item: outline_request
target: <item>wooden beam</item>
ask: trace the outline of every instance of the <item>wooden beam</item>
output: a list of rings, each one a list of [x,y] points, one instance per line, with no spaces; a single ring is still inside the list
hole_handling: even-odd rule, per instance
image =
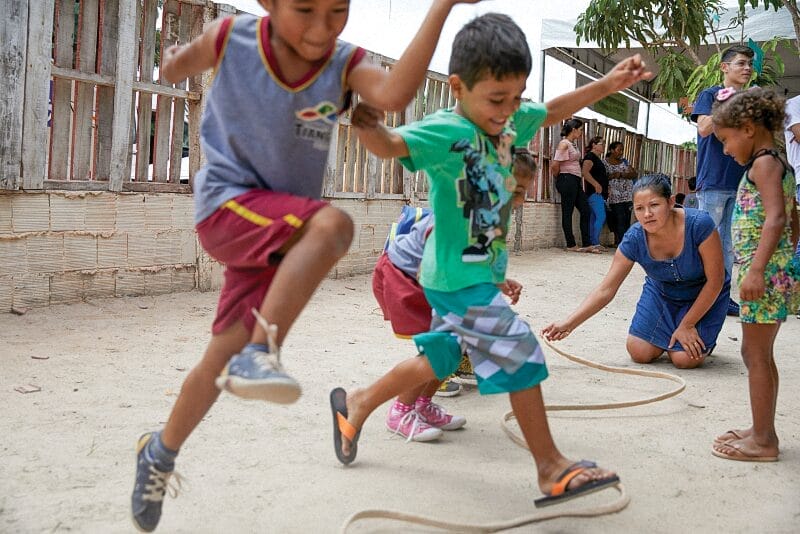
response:
[[[100,86],[110,87],[114,87],[116,82],[114,76],[91,73],[84,73],[73,69],[69,69],[56,66],[51,66],[51,75],[54,78],[90,83]],[[201,97],[200,93],[196,91],[187,91],[150,82],[132,81],[132,89],[136,91],[151,94],[182,98],[193,101],[199,101]]]
[[[45,2],[31,2],[29,6],[27,62],[25,80],[25,99],[23,113],[22,176],[22,189],[41,189],[47,176],[48,113],[50,90],[50,59],[52,51],[53,17],[53,7]]]
[[[138,182],[128,182],[123,184],[121,191],[128,192],[163,193],[191,194],[191,189],[189,184],[178,183],[174,184],[170,183]],[[45,190],[80,191],[108,191],[108,182],[98,181],[71,181],[45,180],[43,186]]]

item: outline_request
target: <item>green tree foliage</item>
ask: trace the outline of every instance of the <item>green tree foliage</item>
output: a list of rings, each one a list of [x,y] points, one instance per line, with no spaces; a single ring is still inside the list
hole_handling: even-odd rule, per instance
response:
[[[579,45],[582,40],[591,40],[610,53],[622,47],[629,47],[632,41],[638,42],[656,58],[659,66],[659,74],[654,81],[654,91],[667,101],[676,101],[687,94],[687,88],[703,88],[714,84],[721,76],[719,69],[719,56],[723,48],[734,43],[719,40],[717,36],[719,30],[742,27],[741,41],[747,42],[745,6],[778,10],[782,6],[788,7],[795,23],[796,32],[800,31],[800,15],[795,18],[798,10],[795,0],[739,0],[739,12],[729,26],[721,27],[720,14],[726,9],[720,0],[592,0],[584,13],[580,15],[574,29]],[[760,85],[774,84],[776,79],[783,74],[783,62],[775,52],[779,41],[772,40],[764,48],[766,55],[765,68],[756,82]],[[717,51],[708,62],[703,62],[698,55],[699,46],[713,44]],[[694,89],[693,97],[699,91]]]

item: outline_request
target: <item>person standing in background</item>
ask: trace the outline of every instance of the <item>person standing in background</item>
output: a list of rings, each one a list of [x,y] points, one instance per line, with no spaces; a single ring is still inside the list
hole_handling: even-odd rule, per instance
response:
[[[637,172],[623,156],[624,152],[624,144],[618,140],[610,144],[604,162],[609,180],[609,191],[608,200],[610,212],[609,226],[615,236],[614,247],[620,244],[625,233],[631,225],[632,205],[632,194],[634,182],[637,177]]]
[[[785,110],[786,117],[785,128],[785,147],[788,161],[792,168],[794,173],[796,184],[796,199],[799,206],[800,204],[800,96],[796,96],[786,101]],[[795,261],[800,262],[800,243],[795,251]],[[796,316],[800,319],[800,311]]]
[[[732,158],[724,153],[722,144],[713,133],[713,125],[711,117],[711,109],[717,93],[725,87],[739,91],[750,81],[753,71],[753,50],[743,45],[737,45],[727,48],[722,54],[720,67],[723,73],[723,84],[707,88],[699,94],[693,108],[691,118],[697,125],[698,136],[697,169],[697,196],[700,209],[708,212],[717,226],[722,242],[726,272],[732,273],[733,253],[731,234],[731,223],[737,188],[745,169]],[[729,306],[728,315],[739,316],[739,305],[731,299]]]
[[[561,139],[553,156],[551,170],[556,176],[555,186],[561,197],[562,228],[565,238],[567,251],[591,251],[589,229],[590,209],[582,187],[581,152],[574,144],[583,136],[583,120],[572,118],[565,121],[561,131]],[[574,209],[578,209],[580,216],[579,221],[582,247],[578,247],[573,233],[572,218]]]

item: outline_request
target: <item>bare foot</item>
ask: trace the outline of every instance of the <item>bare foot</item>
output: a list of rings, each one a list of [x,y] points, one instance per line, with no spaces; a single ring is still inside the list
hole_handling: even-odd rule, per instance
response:
[[[749,437],[752,433],[752,427],[745,430],[729,430],[715,438],[714,441],[715,444],[722,443],[726,443],[731,441],[738,440]]]
[[[736,439],[722,443],[714,443],[712,446],[712,452],[716,456],[731,460],[759,462],[766,462],[777,461],[779,452],[777,444],[769,444],[761,445],[757,444],[752,436],[741,439]]]
[[[347,415],[347,420],[355,429],[360,429],[363,425],[365,417],[361,408],[361,404],[360,400],[363,394],[364,389],[354,389],[347,393],[346,404],[348,416]],[[347,456],[350,455],[351,447],[351,442],[344,434],[342,437],[342,453]]]

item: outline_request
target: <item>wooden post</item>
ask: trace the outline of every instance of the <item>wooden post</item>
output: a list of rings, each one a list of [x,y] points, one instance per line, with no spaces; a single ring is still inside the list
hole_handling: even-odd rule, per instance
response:
[[[87,181],[91,179],[91,169],[93,142],[93,120],[95,96],[95,85],[91,83],[76,82],[74,122],[72,146],[72,174],[71,179],[76,180]],[[96,58],[99,16],[99,6],[97,0],[81,0],[80,5],[80,18],[78,44],[78,60],[77,69],[85,73],[96,73]]]
[[[181,168],[183,153],[183,148],[184,126],[186,118],[186,99],[180,98],[174,98],[173,120],[171,136],[172,144],[170,151],[169,174],[169,181],[176,184],[180,183]],[[191,6],[182,4],[180,6],[178,42],[182,44],[188,43],[190,39],[191,11]],[[176,88],[187,89],[186,79],[176,84]]]
[[[3,44],[3,58],[0,62],[0,85],[3,95],[0,99],[0,184],[0,189],[17,189],[20,184],[23,131],[23,114],[25,66],[28,20],[28,0],[7,0],[4,9],[5,13],[0,22],[0,40]]]
[[[52,43],[53,21],[53,7],[45,2],[32,2],[29,7],[27,63],[25,78],[25,99],[23,113],[22,176],[22,189],[42,189],[44,181],[47,177],[48,110],[50,90],[50,62]]]
[[[194,177],[202,164],[202,154],[200,142],[200,129],[202,118],[202,113],[205,100],[205,93],[208,87],[204,82],[206,74],[200,74],[189,78],[188,83],[189,91],[201,94],[201,100],[189,100],[188,105],[189,139],[189,183],[193,184]],[[211,8],[192,6],[192,17],[190,33],[190,40],[202,34],[205,14]]]
[[[123,182],[130,180],[130,138],[133,78],[135,74],[136,38],[136,3],[131,1],[121,1],[119,5],[119,35],[117,53],[116,86],[114,101],[114,111],[111,154],[111,166],[109,190],[114,191],[121,191]]]
[[[111,159],[111,149],[113,129],[114,97],[114,87],[97,86],[97,144],[94,180],[109,181]],[[119,0],[104,0],[102,26],[101,30],[102,38],[100,45],[100,58],[98,68],[100,74],[113,77],[116,71],[118,39],[118,22]]]
[[[148,170],[151,157],[150,149],[152,110],[152,94],[139,91],[138,98],[136,148],[135,169],[135,180],[144,182],[148,181]],[[139,49],[139,61],[140,81],[145,82],[153,82],[153,75],[155,48],[155,30],[158,7],[156,0],[145,0],[142,7],[141,39]]]
[[[56,78],[53,82],[51,101],[52,110],[50,140],[49,179],[68,181],[70,164],[69,157],[69,149],[71,141],[72,106],[71,100],[72,86],[72,81],[68,79]],[[55,66],[68,69],[72,69],[74,65],[73,43],[73,36],[75,28],[74,17],[75,0],[56,0],[56,12],[54,20],[55,30],[54,50]]]

